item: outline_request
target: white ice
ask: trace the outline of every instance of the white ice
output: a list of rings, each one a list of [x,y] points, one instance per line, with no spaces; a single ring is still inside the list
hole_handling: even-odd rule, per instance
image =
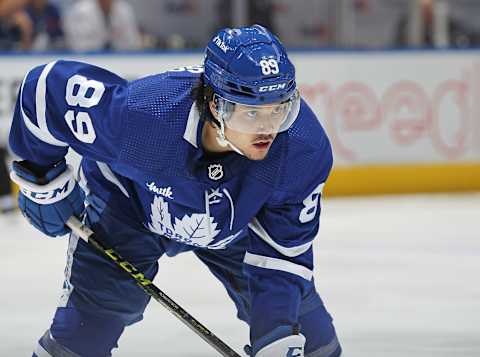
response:
[[[377,357],[479,357],[480,351],[480,194],[426,195],[365,198],[328,198],[323,201],[321,229],[315,244],[316,271],[315,276],[319,290],[328,308],[334,317],[338,335],[347,357]],[[2,287],[0,291],[0,357],[30,356],[37,339],[48,327],[57,303],[62,282],[66,239],[48,239],[41,236],[20,215],[0,216],[0,257]],[[162,258],[156,284],[239,353],[249,337],[247,327],[235,318],[234,308],[220,285],[192,255],[186,254],[175,258]],[[217,356],[216,352],[153,300],[147,310],[144,321],[127,329],[120,341],[120,348],[113,353],[115,357],[180,356],[197,357]]]

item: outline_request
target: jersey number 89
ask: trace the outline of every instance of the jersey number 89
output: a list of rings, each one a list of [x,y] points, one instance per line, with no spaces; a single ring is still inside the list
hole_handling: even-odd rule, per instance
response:
[[[97,105],[100,101],[105,89],[104,84],[98,81],[88,79],[80,75],[74,75],[68,79],[66,90],[66,101],[70,107],[90,108]],[[90,144],[94,142],[96,138],[96,135],[90,115],[85,111],[79,111],[76,115],[74,110],[70,109],[65,114],[65,119],[70,129],[76,138],[81,141]]]
[[[306,223],[311,221],[315,218],[316,214],[319,204],[319,199],[321,195],[325,183],[322,183],[316,187],[314,191],[303,200],[304,208],[300,211],[299,219],[301,223]]]

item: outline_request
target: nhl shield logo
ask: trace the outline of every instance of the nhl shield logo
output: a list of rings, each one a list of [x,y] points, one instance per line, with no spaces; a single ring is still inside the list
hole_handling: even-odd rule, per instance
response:
[[[210,164],[208,167],[208,177],[212,180],[216,181],[221,179],[222,177],[223,179],[224,174],[222,165],[218,164]]]

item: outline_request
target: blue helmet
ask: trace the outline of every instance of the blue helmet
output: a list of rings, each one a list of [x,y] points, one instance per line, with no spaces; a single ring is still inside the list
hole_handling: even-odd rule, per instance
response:
[[[234,29],[226,28],[218,32],[207,45],[204,62],[204,75],[206,84],[210,85],[218,95],[232,102],[250,105],[260,105],[283,101],[288,99],[296,92],[295,68],[288,58],[285,49],[278,39],[270,31],[259,25]]]

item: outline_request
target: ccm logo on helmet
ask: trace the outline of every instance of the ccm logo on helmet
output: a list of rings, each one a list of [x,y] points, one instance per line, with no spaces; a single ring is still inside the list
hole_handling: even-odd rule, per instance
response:
[[[279,83],[281,84],[276,84],[267,86],[263,86],[259,87],[259,92],[267,92],[274,91],[282,89],[286,89],[285,88],[287,84],[288,83]]]

